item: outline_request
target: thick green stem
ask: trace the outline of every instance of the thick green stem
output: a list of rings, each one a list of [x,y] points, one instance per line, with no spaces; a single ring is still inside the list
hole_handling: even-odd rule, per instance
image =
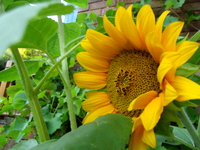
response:
[[[66,82],[66,84],[64,84],[65,89],[67,97],[67,101],[69,112],[69,116],[71,128],[71,130],[75,130],[77,128],[76,117],[74,111],[73,101],[71,91],[70,79],[69,78],[68,64],[67,57],[66,59],[62,61],[62,73],[64,74],[64,78],[63,82]],[[58,34],[60,50],[61,56],[62,56],[66,53],[65,49],[65,45],[64,38],[65,40],[64,33],[64,24],[62,22],[61,16],[58,16]]]
[[[182,111],[179,111],[177,112],[180,118],[184,124],[190,134],[194,141],[195,145],[199,150],[200,148],[200,139],[196,130],[190,120],[187,114],[188,113],[186,113],[184,108],[182,108]]]
[[[36,127],[39,138],[41,142],[44,142],[50,139],[49,136],[46,125],[43,118],[39,102],[37,97],[37,93],[33,90],[33,86],[32,85],[29,77],[28,74],[27,70],[24,64],[20,54],[19,53],[18,49],[15,47],[11,47],[11,49],[13,56],[14,61],[17,68],[20,79],[23,85],[23,87],[26,93],[29,103],[29,105],[31,109],[32,115],[33,113],[34,120]]]

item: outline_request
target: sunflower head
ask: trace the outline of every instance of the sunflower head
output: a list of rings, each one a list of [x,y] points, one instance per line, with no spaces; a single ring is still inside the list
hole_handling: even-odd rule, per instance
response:
[[[138,13],[135,22],[132,17],[132,5],[127,8],[119,7],[116,13],[114,26],[107,18],[105,14],[103,18],[104,22],[104,27],[108,36],[91,29],[87,29],[86,39],[80,42],[86,52],[80,52],[77,56],[77,60],[86,70],[86,71],[73,74],[76,83],[80,88],[84,88],[92,90],[98,90],[105,88],[106,93],[101,91],[89,92],[86,96],[87,100],[82,103],[83,109],[88,112],[82,123],[91,122],[99,116],[111,113],[119,113],[132,118],[134,124],[132,137],[131,137],[129,149],[131,150],[146,149],[148,146],[155,147],[156,143],[154,129],[159,120],[165,106],[166,106],[174,100],[181,101],[185,101],[192,99],[200,98],[199,85],[183,77],[175,75],[177,68],[186,62],[194,53],[200,44],[194,42],[186,41],[176,44],[177,39],[183,27],[183,22],[174,22],[169,25],[163,30],[163,23],[169,11],[163,12],[157,21],[153,12],[149,5],[144,5]]]

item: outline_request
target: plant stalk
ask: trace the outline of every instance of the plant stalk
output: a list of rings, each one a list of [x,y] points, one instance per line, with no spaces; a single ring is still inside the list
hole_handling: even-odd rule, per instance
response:
[[[72,131],[76,129],[77,128],[76,117],[74,111],[73,101],[71,91],[70,78],[69,80],[68,62],[66,57],[62,62],[61,65],[62,63],[62,71],[64,79],[64,81],[62,81],[67,83],[65,85],[64,83],[65,90],[67,97],[67,101],[69,112],[69,116],[71,129]],[[60,50],[61,56],[62,56],[66,53],[65,49],[65,45],[64,28],[64,23],[63,25],[61,16],[58,16],[58,34]]]
[[[13,56],[14,61],[17,69],[18,71],[19,76],[28,99],[32,114],[34,118],[34,120],[36,127],[39,138],[41,142],[44,142],[50,139],[46,125],[43,118],[39,102],[37,97],[37,93],[33,90],[33,86],[32,85],[29,77],[28,74],[27,70],[24,64],[21,56],[17,48],[13,46],[12,45],[11,49]]]
[[[180,118],[188,131],[193,139],[196,147],[199,149],[200,149],[200,139],[198,135],[197,130],[195,129],[188,116],[187,113],[186,113],[184,108],[182,108],[182,111],[179,111],[177,112]]]
[[[74,50],[79,46],[80,46],[80,43],[79,43],[74,46],[62,56],[61,57],[52,67],[42,79],[39,83],[35,88],[34,91],[37,93],[43,84],[49,76],[53,71],[53,70],[57,68],[64,59]]]

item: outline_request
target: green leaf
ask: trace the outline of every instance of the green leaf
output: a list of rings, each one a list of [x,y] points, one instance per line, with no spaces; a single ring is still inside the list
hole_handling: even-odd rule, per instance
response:
[[[50,5],[50,3],[40,3],[36,5],[38,6],[34,6],[26,5],[22,6],[7,12],[0,16],[0,22],[1,26],[0,31],[1,34],[0,39],[0,54],[1,56],[4,52],[9,46],[14,44],[18,42],[22,39],[24,33],[27,25],[30,19],[37,15],[42,9]],[[14,24],[14,28],[13,26]]]
[[[77,129],[65,135],[58,140],[55,144],[50,147],[49,146],[49,150],[59,149],[60,150],[67,150],[65,149],[74,150],[116,150],[123,149],[127,143],[128,143],[131,132],[132,124],[132,120],[130,117],[126,117],[120,114],[106,114],[108,115],[101,116],[94,121],[90,123],[83,125]]]
[[[27,119],[25,119],[25,118],[20,116],[16,116],[13,129],[14,130],[22,131],[27,127],[28,123]]]
[[[78,6],[83,8],[87,8],[88,6],[88,0],[63,0],[65,1]]]
[[[44,19],[40,19],[32,21],[27,27],[25,34],[23,38],[20,43],[17,44],[16,47],[23,48],[32,48],[41,50],[45,51],[47,48],[46,49],[47,42],[49,39],[49,38],[53,36],[57,31],[58,26],[56,22],[51,19],[47,18],[42,18]]]
[[[57,113],[54,118],[52,118],[48,123],[47,121],[47,126],[49,134],[51,134],[56,131],[56,130],[60,128],[61,124],[62,124],[61,117],[62,114],[61,113]]]
[[[58,34],[57,33],[55,34],[48,40],[47,45],[47,50],[50,55],[54,58],[61,56],[60,55],[59,42],[58,38]]]
[[[56,139],[52,139],[54,140],[50,140],[41,144],[38,145],[28,150],[49,150],[49,148],[58,140]]]
[[[187,130],[183,128],[175,127],[173,127],[173,133],[175,138],[179,138],[178,139],[187,143],[190,145],[194,146],[195,147],[194,141],[193,140],[191,136]]]
[[[2,133],[4,134],[0,134],[0,148],[4,146],[2,145],[5,145],[7,142],[7,137],[6,133]]]
[[[194,41],[194,42],[198,41],[199,38],[200,40],[200,30],[194,34],[189,40],[190,41]]]
[[[111,5],[112,1],[113,0],[107,0],[106,3],[107,6],[109,7]]]
[[[185,0],[166,0],[168,1],[164,1],[166,2],[164,3],[166,7],[166,9],[168,9],[172,6],[175,8],[179,8],[180,7],[184,4]]]
[[[163,26],[166,27],[170,24],[176,21],[178,21],[178,17],[168,16],[167,16],[164,22]]]
[[[194,122],[198,121],[199,115],[196,109],[195,109],[191,107],[185,107],[185,109],[187,113],[187,114],[192,122],[192,123],[196,123]]]
[[[65,36],[65,42],[66,44],[72,40],[80,36],[80,31],[81,33],[80,29],[80,25],[78,23],[74,22],[70,23],[66,23],[64,24]]]
[[[190,63],[186,63],[182,65],[177,69],[176,74],[176,75],[186,77],[188,77],[194,74],[199,71],[199,65],[195,65]]]
[[[141,0],[140,3],[141,5],[150,4],[152,0]]]
[[[6,11],[10,10],[23,5],[28,4],[30,4],[28,2],[24,1],[17,1],[12,3],[7,6]]]
[[[81,23],[87,18],[88,14],[86,13],[79,13],[76,20],[78,23]]]
[[[13,147],[14,148],[8,149],[11,150],[27,150],[36,146],[37,145],[38,145],[37,141],[35,139],[31,139],[26,141],[21,142]]]
[[[190,63],[198,65],[200,65],[200,47],[199,47],[194,54],[187,62]]]
[[[16,68],[15,65],[5,70],[1,71],[0,72],[0,81],[11,81],[18,80],[19,78],[18,74],[17,76],[18,73]],[[32,75],[33,73],[37,72],[37,71],[39,68],[39,63],[42,63],[39,61],[24,61],[26,67],[28,71],[28,75]]]
[[[69,14],[73,12],[74,8],[72,5],[65,5],[61,3],[55,3],[57,4],[49,5],[48,7],[41,10],[38,15],[40,17],[44,17],[52,15],[60,15]]]

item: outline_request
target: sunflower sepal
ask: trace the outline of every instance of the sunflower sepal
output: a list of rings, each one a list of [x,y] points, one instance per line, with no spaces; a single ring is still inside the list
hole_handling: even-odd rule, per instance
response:
[[[193,107],[198,107],[198,105],[190,101],[178,102],[180,101],[174,101],[174,103],[177,107],[181,108],[182,107],[188,106]]]

